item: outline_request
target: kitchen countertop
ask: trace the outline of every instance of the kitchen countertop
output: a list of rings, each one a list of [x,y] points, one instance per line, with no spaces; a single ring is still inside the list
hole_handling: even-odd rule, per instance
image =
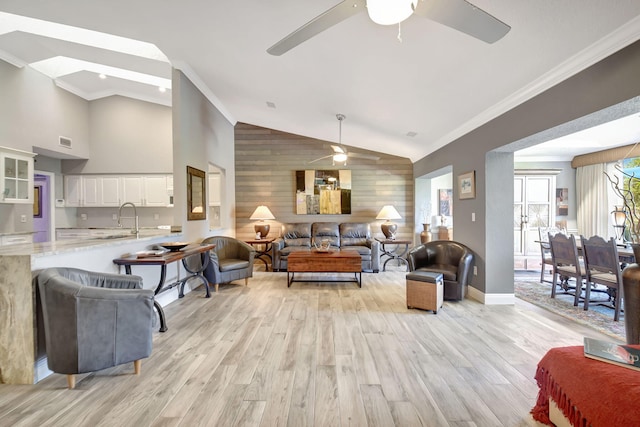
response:
[[[133,241],[142,243],[149,242],[165,237],[174,237],[181,236],[181,234],[164,229],[151,228],[149,229],[140,229],[140,233],[138,237],[131,234],[123,234],[115,233],[112,235],[93,238],[62,240],[51,242],[18,244],[5,246],[0,246],[0,256],[32,255],[36,257],[53,255],[66,252],[77,252],[89,250],[101,246],[118,246],[132,243]]]

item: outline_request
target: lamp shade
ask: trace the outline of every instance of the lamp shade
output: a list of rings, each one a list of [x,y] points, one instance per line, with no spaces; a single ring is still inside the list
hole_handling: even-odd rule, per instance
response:
[[[276,218],[274,216],[267,206],[263,205],[259,205],[250,217],[251,220],[272,220]]]
[[[377,216],[376,219],[392,220],[393,219],[401,219],[400,215],[393,205],[385,205],[380,211]]]
[[[366,4],[368,13],[371,20],[380,25],[392,25],[397,24],[405,20],[412,14],[414,9],[417,4],[417,0],[367,0]]]

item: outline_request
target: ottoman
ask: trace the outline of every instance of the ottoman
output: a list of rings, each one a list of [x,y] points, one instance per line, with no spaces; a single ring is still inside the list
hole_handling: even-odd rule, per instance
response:
[[[406,292],[407,308],[417,308],[427,310],[432,310],[436,315],[438,310],[443,304],[443,276],[441,273],[417,271],[406,274]]]

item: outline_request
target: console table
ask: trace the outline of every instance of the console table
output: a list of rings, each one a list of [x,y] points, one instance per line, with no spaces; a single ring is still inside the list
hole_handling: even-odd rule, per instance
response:
[[[155,296],[161,293],[180,285],[179,298],[184,297],[184,286],[188,280],[195,277],[201,280],[205,287],[206,293],[206,297],[210,298],[210,292],[207,279],[202,274],[209,261],[209,251],[215,247],[215,244],[201,245],[194,244],[186,247],[181,250],[177,251],[166,252],[157,256],[147,256],[139,257],[135,254],[125,257],[114,259],[113,262],[119,266],[124,266],[126,274],[132,274],[131,266],[141,266],[158,265],[161,267],[160,272],[160,279],[154,291]],[[180,280],[178,268],[178,277],[175,283],[165,284],[167,265],[178,261],[182,261],[183,266],[189,275]],[[154,298],[154,302],[160,321],[160,332],[165,332],[167,329],[165,315],[161,305]],[[192,268],[187,261],[188,257],[200,254],[200,261],[197,268]]]

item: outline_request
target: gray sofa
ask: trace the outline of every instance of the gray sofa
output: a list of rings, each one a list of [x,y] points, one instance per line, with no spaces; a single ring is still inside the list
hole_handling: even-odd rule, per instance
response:
[[[315,245],[319,245],[322,240],[329,240],[332,247],[344,250],[353,250],[358,252],[362,258],[362,271],[378,273],[380,269],[380,247],[379,242],[371,238],[371,231],[369,223],[349,222],[342,223],[332,222],[316,222],[312,223],[286,223],[282,225],[282,235],[272,243],[272,262],[274,271],[287,271],[287,258],[290,253],[300,251],[310,251]]]
[[[142,279],[138,276],[92,272],[74,268],[49,268],[37,273],[36,280],[42,305],[48,366],[53,372],[67,374],[69,388],[75,388],[75,374],[97,371],[133,361],[137,375],[140,369],[140,359],[148,357],[152,350],[152,336],[154,291],[142,289]]]

